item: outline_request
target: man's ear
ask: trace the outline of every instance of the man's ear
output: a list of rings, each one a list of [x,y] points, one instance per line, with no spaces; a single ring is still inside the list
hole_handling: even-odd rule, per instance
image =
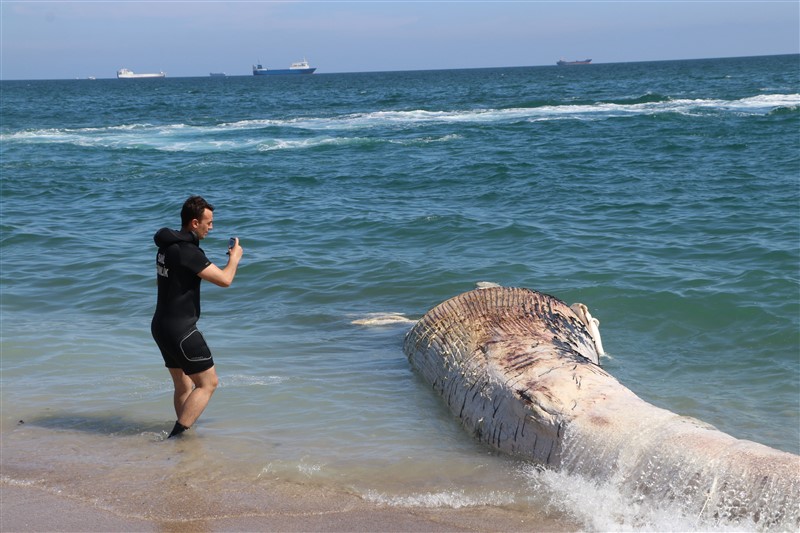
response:
[[[199,226],[199,222],[200,223],[198,219],[192,219],[190,222],[189,226],[191,230],[195,230]]]

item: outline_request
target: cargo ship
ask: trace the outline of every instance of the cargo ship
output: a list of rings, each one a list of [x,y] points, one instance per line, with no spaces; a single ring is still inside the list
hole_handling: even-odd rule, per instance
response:
[[[252,69],[255,76],[266,75],[306,74],[312,74],[316,69],[316,67],[311,67],[304,57],[303,61],[292,63],[289,69],[271,69],[263,68],[262,64],[253,65]]]
[[[558,66],[577,65],[584,65],[589,64],[591,63],[592,59],[587,59],[580,61],[566,61],[562,59],[556,62]]]
[[[152,78],[163,78],[167,75],[163,72],[155,73],[147,73],[137,74],[130,70],[125,68],[124,68],[117,71],[117,79],[129,79]]]

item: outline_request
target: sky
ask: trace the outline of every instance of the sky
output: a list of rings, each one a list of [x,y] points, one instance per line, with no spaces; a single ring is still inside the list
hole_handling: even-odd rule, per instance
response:
[[[750,56],[800,53],[800,0],[752,1],[727,0],[595,1],[334,1],[74,1],[0,0],[0,80],[35,79],[113,78],[120,67],[139,72],[166,72],[168,77],[208,76],[209,72],[224,72],[229,75],[251,75],[252,64],[261,62],[266,68],[287,68],[290,63],[305,58],[322,73],[553,65],[560,58],[571,60],[590,58],[597,63]]]

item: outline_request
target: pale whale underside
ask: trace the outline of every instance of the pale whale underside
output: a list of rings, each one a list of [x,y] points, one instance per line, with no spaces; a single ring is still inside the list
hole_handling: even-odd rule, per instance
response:
[[[718,519],[747,519],[761,526],[796,529],[800,526],[800,457],[749,441],[738,440],[698,420],[676,414],[647,403],[598,366],[598,347],[586,326],[566,304],[553,297],[527,289],[495,287],[470,291],[446,301],[429,311],[405,336],[404,350],[414,368],[431,384],[466,428],[478,439],[501,451],[573,473],[606,480],[617,480],[626,491],[677,502],[689,512]]]

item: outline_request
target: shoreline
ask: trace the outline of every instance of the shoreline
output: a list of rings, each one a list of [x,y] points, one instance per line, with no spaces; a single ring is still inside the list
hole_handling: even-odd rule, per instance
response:
[[[34,486],[15,485],[4,480],[0,484],[0,506],[2,514],[0,529],[3,533],[22,532],[99,532],[108,531],[131,532],[173,532],[294,531],[369,532],[379,529],[385,531],[428,532],[557,531],[573,531],[574,527],[553,518],[530,516],[516,511],[492,507],[448,508],[402,508],[370,503],[356,496],[311,488],[302,494],[292,491],[270,491],[269,498],[261,502],[260,509],[237,510],[232,513],[226,512],[224,500],[216,509],[205,509],[209,515],[201,518],[180,517],[132,516],[105,508],[101,504],[51,492],[47,489]],[[253,494],[242,494],[244,500]]]
[[[242,531],[321,531],[366,532],[377,531],[416,532],[575,531],[581,525],[554,509],[526,504],[477,503],[467,505],[443,503],[397,503],[373,500],[342,479],[294,478],[254,466],[252,461],[233,458],[234,450],[227,446],[224,453],[196,434],[164,444],[159,435],[138,429],[134,436],[98,436],[91,432],[44,430],[31,422],[0,433],[2,452],[0,456],[0,532],[167,531],[171,532]],[[498,481],[477,477],[472,480],[477,486]],[[407,491],[425,493],[429,487],[411,485]]]

